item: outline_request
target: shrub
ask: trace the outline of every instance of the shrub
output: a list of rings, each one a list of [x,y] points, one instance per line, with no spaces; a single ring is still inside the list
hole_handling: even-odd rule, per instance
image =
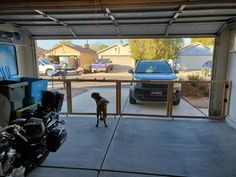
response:
[[[193,75],[188,75],[187,77],[189,81],[199,81],[201,79],[199,75],[191,74]],[[192,82],[191,84],[193,87],[197,86],[197,83],[196,82]]]
[[[189,81],[199,81],[201,79],[199,75],[195,74],[191,74],[193,75],[188,75],[187,77]]]
[[[208,97],[209,95],[210,84],[208,83],[203,83],[194,82],[190,83],[186,83],[182,84],[182,88],[181,93],[183,96],[190,97],[199,98],[204,97]],[[191,81],[203,81],[205,80],[198,75],[190,75],[189,77],[188,75],[188,80]]]

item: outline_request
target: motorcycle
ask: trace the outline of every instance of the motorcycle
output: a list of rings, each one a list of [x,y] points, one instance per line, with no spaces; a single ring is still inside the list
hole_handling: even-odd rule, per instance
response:
[[[27,118],[19,118],[11,122],[11,123],[0,130],[0,176],[9,177],[23,177],[27,175],[31,170],[41,164],[47,157],[50,152],[56,152],[61,146],[65,141],[67,136],[67,132],[63,126],[66,122],[63,120],[59,120],[59,115],[58,111],[52,109],[47,107],[40,106]]]

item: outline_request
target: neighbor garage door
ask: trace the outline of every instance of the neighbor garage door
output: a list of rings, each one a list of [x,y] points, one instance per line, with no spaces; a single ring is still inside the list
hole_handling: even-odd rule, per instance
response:
[[[201,70],[203,64],[210,60],[212,60],[212,57],[210,56],[181,56],[180,61],[180,70]]]
[[[115,56],[110,56],[106,58],[110,58],[112,61],[113,65],[113,69],[115,70],[124,71],[128,71],[128,69],[134,68],[135,62],[135,60],[128,56],[119,57]]]

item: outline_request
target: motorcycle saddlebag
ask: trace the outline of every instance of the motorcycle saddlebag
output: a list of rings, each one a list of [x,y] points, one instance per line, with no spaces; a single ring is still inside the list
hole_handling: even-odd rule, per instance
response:
[[[64,98],[64,94],[61,93],[57,91],[55,92],[56,96],[55,104],[54,108],[55,108],[57,112],[61,111],[62,106],[63,104]]]
[[[54,108],[54,107],[56,99],[56,95],[54,91],[46,91],[44,92],[43,93],[42,102],[42,106],[47,107],[45,108],[50,108],[52,111]]]
[[[66,130],[62,127],[56,127],[58,128],[54,128],[49,134],[47,138],[47,144],[48,150],[52,152],[56,152],[59,148],[65,141],[67,136],[67,134]]]
[[[43,94],[42,102],[42,106],[50,108],[53,111],[57,111],[57,112],[61,111],[61,110],[63,103],[64,98],[64,94],[61,93],[57,91],[45,91]]]

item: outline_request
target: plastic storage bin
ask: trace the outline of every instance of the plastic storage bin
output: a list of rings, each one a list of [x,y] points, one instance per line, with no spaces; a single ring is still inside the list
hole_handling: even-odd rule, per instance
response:
[[[0,81],[0,93],[1,93],[8,98],[11,104],[11,112],[13,112],[23,107],[23,100],[25,96],[25,86],[29,84],[26,82],[15,81],[7,80],[2,80],[4,81]]]
[[[20,79],[19,77],[19,81],[24,82],[28,82],[28,84],[25,88],[25,97],[23,102],[24,104],[24,106],[28,106],[34,104],[40,103],[42,99],[42,93],[47,90],[48,84],[48,80],[36,78],[25,77],[21,77]]]

